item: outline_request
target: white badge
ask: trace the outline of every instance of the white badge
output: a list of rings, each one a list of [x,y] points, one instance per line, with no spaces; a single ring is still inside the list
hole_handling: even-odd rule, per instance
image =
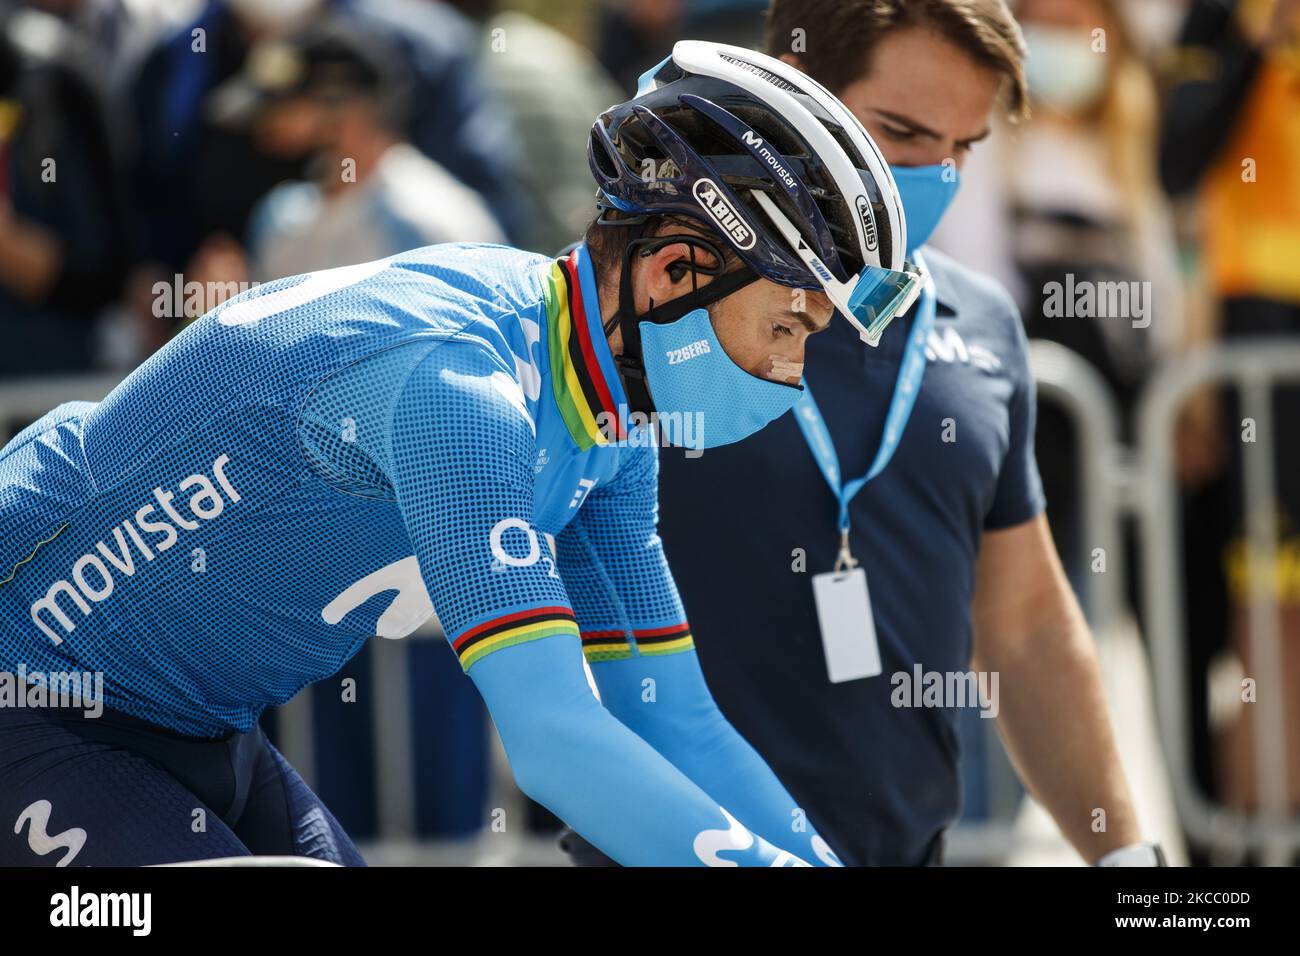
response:
[[[812,581],[830,683],[839,683],[879,675],[882,667],[865,573],[861,567],[813,575]]]

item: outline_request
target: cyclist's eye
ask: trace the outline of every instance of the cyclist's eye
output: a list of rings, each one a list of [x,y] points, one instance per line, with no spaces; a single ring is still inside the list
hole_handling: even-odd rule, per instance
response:
[[[791,336],[794,334],[792,329],[780,323],[773,323],[772,329],[774,335],[780,335]]]

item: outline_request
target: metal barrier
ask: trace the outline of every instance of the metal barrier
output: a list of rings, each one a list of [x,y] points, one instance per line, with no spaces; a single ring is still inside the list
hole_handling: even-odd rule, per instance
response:
[[[1233,382],[1242,388],[1244,414],[1256,421],[1256,447],[1271,450],[1274,427],[1269,389],[1279,382],[1300,381],[1300,344],[1284,341],[1226,345],[1162,366],[1143,393],[1139,417],[1139,456],[1119,443],[1120,413],[1106,382],[1088,362],[1056,343],[1032,341],[1029,360],[1041,400],[1057,403],[1076,426],[1083,472],[1080,490],[1085,543],[1105,549],[1108,573],[1086,575],[1082,602],[1099,640],[1123,618],[1124,551],[1120,525],[1125,512],[1134,511],[1141,520],[1144,601],[1153,659],[1159,726],[1180,816],[1194,838],[1208,846],[1261,851],[1275,863],[1300,846],[1300,820],[1288,816],[1286,782],[1287,731],[1281,695],[1259,697],[1255,764],[1262,809],[1257,817],[1244,816],[1205,799],[1192,776],[1186,688],[1187,675],[1181,577],[1177,573],[1180,552],[1179,497],[1173,470],[1172,438],[1180,407],[1194,391],[1212,383]],[[380,835],[385,844],[398,845],[415,833],[410,739],[403,643],[380,640],[375,648],[375,728],[383,746],[377,747]],[[1265,576],[1253,562],[1278,554],[1272,455],[1245,455],[1248,530],[1253,594],[1250,628],[1251,651],[1259,673],[1280,674],[1281,625]],[[35,419],[63,401],[101,399],[119,379],[115,375],[99,375],[0,382],[0,431],[8,423]],[[312,774],[312,734],[309,690],[281,708],[282,751],[310,782]],[[948,856],[954,861],[982,859],[1010,849],[1014,835],[1008,818],[954,829]],[[493,784],[494,806],[521,803],[498,754]],[[442,633],[433,622],[411,638],[442,640]]]
[[[1039,401],[1049,400],[1067,413],[1075,427],[1083,473],[1079,488],[1084,543],[1089,553],[1081,556],[1082,566],[1089,567],[1092,548],[1103,548],[1107,573],[1089,573],[1084,579],[1082,603],[1094,632],[1103,635],[1119,623],[1123,613],[1123,594],[1126,566],[1121,521],[1132,483],[1130,456],[1120,442],[1121,417],[1117,402],[1106,380],[1093,365],[1059,343],[1037,340],[1029,342],[1030,368],[1037,385]]]
[[[99,401],[121,380],[122,375],[106,374],[79,376],[62,375],[38,378],[0,381],[0,443],[11,437],[3,432],[8,425],[23,420],[35,420],[62,403],[80,400]]]
[[[1211,384],[1232,383],[1241,389],[1243,415],[1255,421],[1255,447],[1265,453],[1243,455],[1249,564],[1252,593],[1249,643],[1257,675],[1282,675],[1280,608],[1269,592],[1270,573],[1259,566],[1274,568],[1278,552],[1273,452],[1274,423],[1270,388],[1280,382],[1300,382],[1300,343],[1281,338],[1215,347],[1162,367],[1145,389],[1139,411],[1139,435],[1145,602],[1155,671],[1159,722],[1180,816],[1191,835],[1209,847],[1263,852],[1266,862],[1283,863],[1300,845],[1300,821],[1287,813],[1287,731],[1283,695],[1262,693],[1257,700],[1258,718],[1254,723],[1255,769],[1261,812],[1252,818],[1207,800],[1196,785],[1192,768],[1188,712],[1184,609],[1181,579],[1177,572],[1181,553],[1179,498],[1174,475],[1172,436],[1182,404],[1197,390]]]

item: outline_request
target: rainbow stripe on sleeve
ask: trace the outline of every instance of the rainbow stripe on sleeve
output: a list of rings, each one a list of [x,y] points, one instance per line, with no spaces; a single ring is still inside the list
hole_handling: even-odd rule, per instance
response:
[[[629,631],[622,630],[582,631],[581,636],[584,655],[589,663],[628,659],[633,656],[633,643],[641,656],[661,656],[694,649],[693,639],[687,622],[664,627],[633,630],[629,641]]]
[[[485,656],[503,648],[560,634],[580,635],[572,609],[564,606],[549,606],[529,609],[499,616],[468,629],[452,641],[452,646],[460,661],[463,670],[467,671],[476,662]]]

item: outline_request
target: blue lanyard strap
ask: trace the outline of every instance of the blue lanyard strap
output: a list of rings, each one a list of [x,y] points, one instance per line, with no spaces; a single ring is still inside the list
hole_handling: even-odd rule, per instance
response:
[[[929,335],[936,317],[936,302],[933,282],[917,252],[915,259],[927,276],[919,299],[918,312],[908,339],[886,418],[881,444],[867,474],[843,485],[838,459],[830,435],[808,385],[804,381],[802,394],[795,406],[795,416],[803,435],[829,486],[839,501],[839,529],[845,536],[850,528],[849,503],[865,484],[882,472],[893,456],[913,409],[927,363],[925,351]]]

